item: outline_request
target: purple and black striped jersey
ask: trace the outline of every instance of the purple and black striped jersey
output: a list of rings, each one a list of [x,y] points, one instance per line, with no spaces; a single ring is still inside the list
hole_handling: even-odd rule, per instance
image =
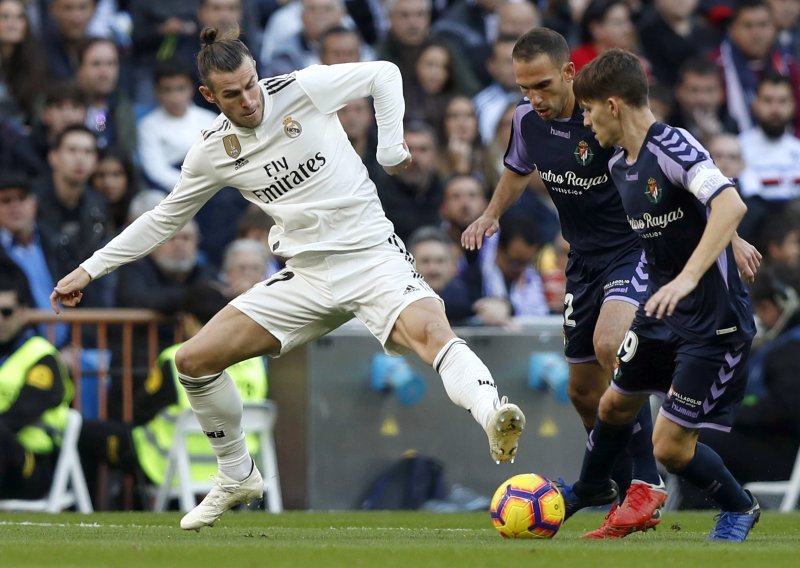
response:
[[[526,176],[538,169],[558,211],[563,235],[574,251],[583,254],[594,254],[640,247],[636,237],[626,222],[621,200],[608,172],[607,165],[614,150],[601,148],[590,130],[583,125],[582,112],[577,104],[570,119],[547,121],[540,119],[526,98],[517,107],[513,120],[511,136],[504,160],[505,167],[520,175]]]
[[[722,175],[700,143],[684,130],[656,122],[650,128],[636,162],[628,165],[624,150],[618,151],[609,161],[609,169],[621,196],[629,224],[642,240],[649,271],[648,297],[679,274],[696,248],[705,229],[711,200],[723,190],[733,185],[729,179]],[[664,322],[675,334],[686,339],[707,341],[714,338],[727,341],[752,339],[755,329],[749,299],[738,271],[730,244],[704,275],[695,290],[678,304],[672,316],[664,318]]]

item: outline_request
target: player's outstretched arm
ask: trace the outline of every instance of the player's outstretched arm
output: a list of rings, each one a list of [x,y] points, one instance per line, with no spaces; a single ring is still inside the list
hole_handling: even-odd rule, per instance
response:
[[[56,314],[60,314],[60,306],[74,307],[82,300],[82,290],[91,282],[91,278],[87,271],[82,267],[78,267],[66,276],[59,280],[50,296],[50,300],[52,308]]]
[[[700,241],[681,272],[677,277],[657,291],[645,304],[645,313],[658,319],[672,315],[678,302],[692,292],[701,278],[731,242],[737,227],[746,212],[747,208],[733,186],[729,186],[716,196],[710,203],[711,210],[708,221]]]
[[[737,266],[744,281],[751,284],[754,282],[755,275],[761,265],[762,256],[758,250],[751,244],[747,241],[741,238],[737,232],[732,239],[731,242]]]
[[[463,232],[461,240],[462,246],[468,250],[480,249],[485,238],[489,238],[499,230],[499,218],[513,203],[517,201],[529,183],[532,174],[525,176],[520,175],[508,169],[505,169],[495,190],[491,200],[484,213]]]

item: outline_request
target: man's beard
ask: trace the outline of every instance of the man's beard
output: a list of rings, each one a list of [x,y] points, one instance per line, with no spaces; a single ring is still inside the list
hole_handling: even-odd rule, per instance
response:
[[[761,121],[758,121],[759,126],[769,140],[776,140],[782,137],[786,132],[787,126],[789,125],[789,121],[783,121],[780,123],[773,122],[769,123]]]

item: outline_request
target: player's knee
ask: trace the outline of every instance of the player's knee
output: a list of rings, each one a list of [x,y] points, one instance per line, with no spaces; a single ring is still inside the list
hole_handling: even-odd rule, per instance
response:
[[[198,353],[188,341],[182,345],[175,354],[175,364],[179,373],[188,377],[201,377],[211,375],[220,371],[209,367],[199,351]]]
[[[601,399],[598,406],[598,416],[601,421],[611,424],[627,424],[631,422],[635,419],[636,411],[628,402],[613,391],[608,390]]]
[[[670,473],[675,473],[681,471],[686,467],[693,457],[693,448],[684,446],[672,440],[664,438],[660,439],[654,439],[654,456],[658,462],[662,464]]]
[[[594,348],[597,361],[610,380],[613,374],[617,353],[621,343],[614,338],[608,337],[595,337],[593,343]]]
[[[594,423],[594,418],[596,417],[598,405],[602,392],[587,386],[571,382],[568,386],[567,392],[572,404],[583,420],[585,424],[590,425]]]

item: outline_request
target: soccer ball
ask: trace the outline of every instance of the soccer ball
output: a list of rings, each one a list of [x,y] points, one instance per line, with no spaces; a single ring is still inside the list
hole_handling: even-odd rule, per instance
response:
[[[490,508],[492,523],[503,538],[527,538],[548,539],[554,537],[564,520],[565,510],[564,500],[556,486],[548,479],[536,474],[529,473],[514,476],[502,483],[493,496]]]

